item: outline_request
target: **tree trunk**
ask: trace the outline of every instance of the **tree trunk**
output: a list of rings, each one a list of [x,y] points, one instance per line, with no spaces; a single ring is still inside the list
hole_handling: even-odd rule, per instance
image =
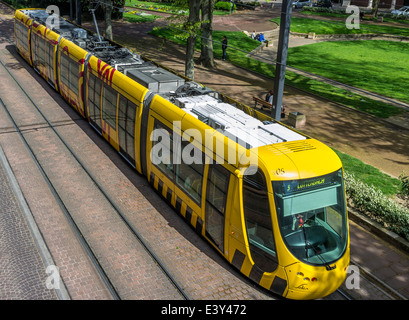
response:
[[[200,61],[205,67],[209,68],[213,68],[215,67],[213,51],[212,30],[213,11],[214,7],[215,0],[202,0],[202,40]]]
[[[187,26],[188,30],[190,34],[187,41],[186,54],[185,72],[185,76],[193,80],[194,78],[194,58],[196,38],[196,33],[195,26],[199,21],[200,4],[201,0],[189,0],[189,16]]]
[[[112,41],[113,40],[112,23],[111,17],[113,8],[112,5],[112,0],[105,0],[104,12],[105,16],[105,38]]]

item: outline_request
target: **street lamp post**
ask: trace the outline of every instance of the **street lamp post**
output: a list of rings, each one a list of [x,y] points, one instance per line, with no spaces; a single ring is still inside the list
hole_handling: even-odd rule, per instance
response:
[[[279,38],[276,65],[276,69],[274,83],[274,91],[273,102],[272,115],[277,121],[281,121],[281,111],[283,96],[285,77],[285,73],[287,57],[290,28],[292,8],[292,0],[283,0],[282,5],[280,24]]]

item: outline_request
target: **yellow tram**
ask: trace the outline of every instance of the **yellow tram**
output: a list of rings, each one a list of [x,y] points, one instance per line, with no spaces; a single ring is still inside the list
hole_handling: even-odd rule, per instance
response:
[[[140,173],[145,175],[150,183],[188,223],[231,263],[245,275],[263,287],[288,299],[313,299],[329,295],[344,282],[349,261],[349,237],[342,164],[339,158],[329,147],[237,102],[232,106],[231,99],[178,75],[174,74],[126,49],[97,37],[59,17],[57,25],[47,25],[49,13],[42,9],[22,9],[15,12],[15,30],[16,48],[23,58],[43,77]]]

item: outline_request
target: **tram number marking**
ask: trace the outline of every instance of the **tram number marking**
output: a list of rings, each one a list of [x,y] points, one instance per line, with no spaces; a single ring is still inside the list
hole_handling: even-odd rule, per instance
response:
[[[285,172],[284,168],[277,168],[275,172],[275,173],[277,176],[284,175],[285,173]]]

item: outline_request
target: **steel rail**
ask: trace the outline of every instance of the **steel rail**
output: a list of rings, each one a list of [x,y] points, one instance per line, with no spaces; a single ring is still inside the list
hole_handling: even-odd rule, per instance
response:
[[[119,300],[119,295],[110,281],[99,262],[95,254],[85,239],[77,224],[75,222],[72,216],[69,212],[60,196],[45,171],[43,167],[37,158],[34,152],[25,138],[11,114],[1,98],[0,99],[0,104],[3,108],[18,134],[40,172],[61,209],[72,228],[77,238],[87,253],[90,259],[104,282],[112,295],[114,299]],[[1,60],[0,61],[3,64]]]
[[[352,264],[358,267],[360,271],[363,276],[364,277],[373,284],[381,291],[392,298],[396,300],[408,300],[408,298],[399,293],[399,292],[380,279],[372,273],[372,272],[355,261],[351,259],[351,264]]]
[[[108,195],[101,185],[97,181],[97,180],[86,167],[85,165],[79,158],[55,128],[54,126],[47,118],[25,89],[22,86],[2,60],[0,57],[0,62],[11,77],[23,92],[28,99],[33,105],[37,110],[49,126],[54,132],[63,144],[72,155],[92,181],[104,196],[113,208],[118,214],[125,224],[134,235],[146,251],[157,264],[166,276],[175,287],[179,293],[183,296],[184,299],[189,300],[188,296],[174,278],[168,271],[165,266],[161,260],[154,252],[150,247],[128,220],[125,215],[120,209]]]

